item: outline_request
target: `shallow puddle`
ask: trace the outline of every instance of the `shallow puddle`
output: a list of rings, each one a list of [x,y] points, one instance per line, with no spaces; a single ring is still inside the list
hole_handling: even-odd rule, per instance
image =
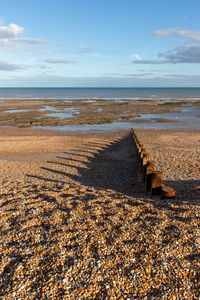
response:
[[[176,120],[184,122],[187,121],[196,121],[200,123],[200,119],[196,116],[199,114],[200,114],[200,109],[196,108],[186,107],[182,107],[184,108],[178,108],[179,111],[173,113],[169,113],[151,114],[141,114],[141,117],[139,118],[134,118],[137,119],[149,119],[152,121],[154,121],[150,119],[154,119],[156,118],[161,119],[166,119],[166,121],[170,119],[171,120]]]
[[[33,110],[31,109],[18,109],[20,110],[16,109],[10,109],[12,110],[7,110],[3,112],[6,113],[12,113],[23,112],[27,112]]]

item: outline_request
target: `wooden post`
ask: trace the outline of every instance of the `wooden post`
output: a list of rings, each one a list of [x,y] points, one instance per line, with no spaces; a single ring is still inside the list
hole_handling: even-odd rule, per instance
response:
[[[161,195],[161,199],[164,199],[169,198],[174,199],[176,195],[176,191],[173,188],[164,186],[162,183],[162,172],[158,171],[154,171],[155,167],[155,161],[149,161],[150,154],[146,153],[146,149],[144,149],[144,146],[141,141],[137,136],[133,128],[131,129],[133,141],[136,147],[140,171],[139,169],[138,176],[139,182],[145,182],[145,186],[146,192],[150,191],[152,196],[153,195]]]
[[[141,163],[142,180],[144,182],[145,182],[146,170],[147,163],[150,157],[150,154],[148,153],[144,153]]]
[[[158,171],[154,171],[151,175],[151,195],[161,195],[162,189],[162,172]]]
[[[141,143],[137,140],[136,144],[137,150],[138,154],[139,152],[140,145]]]
[[[137,148],[137,145],[134,135],[132,135],[133,139],[134,146]]]
[[[162,186],[161,199],[164,199],[169,198],[174,199],[176,195],[176,192],[173,188],[162,185],[164,186]]]
[[[141,164],[144,154],[146,154],[146,149],[142,148],[140,154],[139,159],[140,167],[141,165]]]
[[[139,143],[138,152],[138,159],[140,162],[140,154],[142,150],[143,146],[143,144]]]
[[[144,151],[142,154],[140,165],[141,173],[143,170],[143,166],[146,162],[147,164],[148,158],[149,160],[150,155],[148,152],[147,154],[145,149],[145,153]],[[146,157],[147,155],[147,159]]]
[[[138,143],[139,145],[137,138],[135,136],[134,140],[137,150],[138,148]]]
[[[146,192],[150,191],[151,189],[151,174],[153,173],[155,166],[155,161],[148,161],[146,167],[145,185]]]

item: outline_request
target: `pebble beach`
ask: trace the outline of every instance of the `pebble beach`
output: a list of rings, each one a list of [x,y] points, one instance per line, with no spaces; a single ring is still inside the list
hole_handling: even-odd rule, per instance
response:
[[[150,154],[151,159],[156,161],[156,169],[163,171],[163,182],[176,189],[176,198],[162,200],[157,196],[146,195],[143,183],[138,182],[138,162],[130,130],[104,133],[64,132],[2,127],[0,135],[0,208],[1,212],[0,249],[1,260],[0,275],[0,299],[199,299],[200,295],[200,233],[199,229],[200,179],[200,131],[150,130],[135,130]]]

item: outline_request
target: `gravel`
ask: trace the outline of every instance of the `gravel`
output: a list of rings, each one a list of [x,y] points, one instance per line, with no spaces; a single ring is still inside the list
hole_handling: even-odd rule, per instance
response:
[[[0,274],[0,298],[5,299],[199,299],[200,243],[199,225],[200,175],[200,136],[199,132],[188,132],[149,130],[136,130],[137,134],[142,140],[159,170],[163,171],[163,181],[176,189],[177,195],[175,200],[161,200],[156,196],[146,195],[143,183],[137,183],[137,159],[130,132],[123,133],[97,134],[84,135],[80,134],[68,136],[47,135],[41,131],[39,136],[33,133],[16,135],[8,134],[0,137],[1,146],[0,153],[0,209],[1,213],[0,248],[1,261]]]

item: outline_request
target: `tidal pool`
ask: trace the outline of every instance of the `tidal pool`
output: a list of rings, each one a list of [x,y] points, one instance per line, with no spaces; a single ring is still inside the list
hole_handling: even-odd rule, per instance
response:
[[[179,111],[173,113],[169,113],[151,114],[141,114],[141,117],[139,118],[134,118],[137,119],[149,119],[152,121],[154,121],[150,119],[162,118],[160,119],[173,120],[184,122],[187,121],[196,121],[200,123],[200,119],[196,116],[199,114],[200,114],[200,109],[196,108],[188,107],[182,107],[184,108],[179,108],[178,107]]]
[[[6,113],[10,113],[23,112],[27,112],[32,110],[30,109],[10,109],[12,110],[7,110],[3,112]]]

